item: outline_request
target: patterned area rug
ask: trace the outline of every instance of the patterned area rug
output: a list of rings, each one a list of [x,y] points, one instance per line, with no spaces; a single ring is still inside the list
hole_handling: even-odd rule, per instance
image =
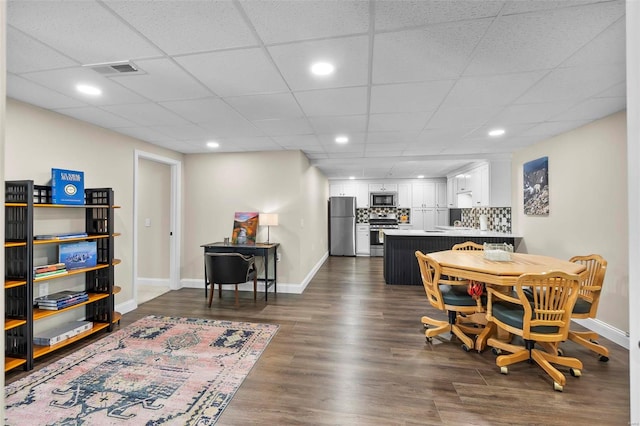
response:
[[[211,425],[216,421],[277,330],[278,325],[169,317],[149,316],[90,345],[26,377],[6,386],[6,425],[160,425]]]

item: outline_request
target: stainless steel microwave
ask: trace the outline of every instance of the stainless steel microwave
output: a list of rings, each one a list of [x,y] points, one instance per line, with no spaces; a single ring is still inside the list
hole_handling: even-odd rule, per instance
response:
[[[376,192],[374,193],[370,193],[370,207],[397,207],[397,192]]]

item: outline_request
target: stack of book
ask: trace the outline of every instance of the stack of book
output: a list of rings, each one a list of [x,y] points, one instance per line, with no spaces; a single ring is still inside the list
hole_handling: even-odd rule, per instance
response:
[[[57,275],[66,274],[67,272],[65,263],[62,262],[58,263],[38,266],[34,267],[34,278],[39,278],[52,276]]]
[[[60,310],[88,300],[88,294],[83,290],[79,290],[75,291],[71,290],[65,290],[49,295],[39,297],[35,299],[36,304],[39,309],[48,310]]]
[[[89,235],[85,232],[75,232],[71,233],[47,234],[34,235],[36,240],[62,240],[87,237]]]

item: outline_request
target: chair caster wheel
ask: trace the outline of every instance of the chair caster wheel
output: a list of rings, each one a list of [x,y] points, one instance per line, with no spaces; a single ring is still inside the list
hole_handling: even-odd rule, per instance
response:
[[[424,325],[423,323],[423,327],[425,330],[429,328],[429,325],[425,323]]]
[[[557,355],[560,356],[564,356],[564,352],[563,349],[559,348],[557,350]]]
[[[432,337],[426,337],[426,342],[428,343],[432,343],[433,339]]]
[[[470,352],[470,348],[465,344],[462,344],[461,347],[465,352]]]
[[[506,366],[502,366],[501,368],[500,366],[500,373],[504,375],[507,375],[508,373],[508,368]]]
[[[599,357],[599,361],[604,362],[608,362],[609,360],[610,359],[606,356],[603,355]]]
[[[564,391],[563,390],[563,386],[556,382],[554,382],[554,390],[560,392]]]
[[[492,348],[492,353],[497,356],[501,354],[502,353],[501,349],[497,348],[493,347],[495,348]]]
[[[570,368],[570,374],[574,377],[580,377],[581,375],[581,370],[579,369]]]

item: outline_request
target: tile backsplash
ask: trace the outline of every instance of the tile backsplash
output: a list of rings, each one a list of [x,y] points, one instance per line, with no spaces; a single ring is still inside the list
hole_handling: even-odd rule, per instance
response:
[[[479,216],[483,214],[487,215],[488,219],[487,229],[491,231],[507,233],[511,232],[511,207],[478,207],[474,208],[462,208],[462,226],[475,228],[479,228]]]
[[[368,223],[370,214],[374,213],[377,214],[395,214],[399,221],[402,216],[407,215],[407,222],[410,222],[411,208],[358,208],[356,212],[357,223]]]

